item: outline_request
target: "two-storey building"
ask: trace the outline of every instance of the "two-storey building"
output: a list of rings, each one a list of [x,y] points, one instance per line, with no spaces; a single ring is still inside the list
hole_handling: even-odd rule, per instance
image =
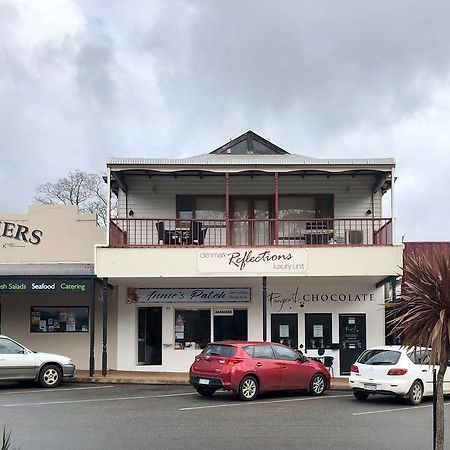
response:
[[[116,340],[108,344],[116,349],[118,370],[169,371],[186,372],[195,356],[209,341],[229,339],[272,340],[303,348],[307,355],[316,356],[321,349],[334,358],[333,375],[348,375],[352,361],[367,347],[385,342],[384,284],[399,272],[402,261],[402,247],[393,243],[393,200],[390,217],[382,217],[382,195],[393,188],[395,161],[388,158],[354,159],[318,159],[289,153],[250,131],[209,153],[181,159],[113,158],[107,164],[109,189],[118,196],[118,215],[110,220],[108,245],[96,248],[96,274],[117,288]]]

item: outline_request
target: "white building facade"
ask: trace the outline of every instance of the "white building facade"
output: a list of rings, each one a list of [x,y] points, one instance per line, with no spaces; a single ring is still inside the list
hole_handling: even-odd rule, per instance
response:
[[[324,160],[291,154],[250,131],[210,153],[185,159],[111,159],[108,163],[108,181],[110,188],[118,197],[118,216],[110,219],[108,244],[96,248],[95,273],[115,288],[116,294],[109,299],[114,315],[109,327],[112,331],[107,346],[115,351],[108,365],[118,370],[186,372],[194,358],[209,341],[234,339],[278,341],[302,350],[311,357],[323,353],[334,358],[333,371],[335,376],[347,375],[354,360],[367,347],[383,344],[385,340],[384,287],[399,272],[402,261],[402,247],[393,243],[393,217],[382,218],[382,195],[392,188],[395,164],[392,159]]]

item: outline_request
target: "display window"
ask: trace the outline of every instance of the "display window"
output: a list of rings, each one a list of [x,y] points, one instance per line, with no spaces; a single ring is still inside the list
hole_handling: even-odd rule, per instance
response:
[[[305,314],[305,345],[306,349],[320,349],[318,348],[328,349],[332,349],[332,314],[325,313],[323,314]]]
[[[211,339],[211,309],[175,309],[175,324],[174,328],[175,338],[175,350],[190,349],[204,349]]]
[[[31,307],[30,328],[30,332],[35,333],[50,333],[73,332],[89,332],[89,307]]]
[[[248,313],[246,309],[229,309],[230,313],[226,315],[214,315],[214,341],[233,340],[248,340]]]

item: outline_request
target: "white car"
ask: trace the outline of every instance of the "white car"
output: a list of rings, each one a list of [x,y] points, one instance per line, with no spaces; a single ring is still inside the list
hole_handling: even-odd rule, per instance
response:
[[[12,380],[16,381],[29,380],[33,380],[37,382],[42,386],[47,388],[54,387],[60,384],[63,378],[69,378],[74,376],[75,372],[75,366],[70,358],[59,355],[32,351],[7,336],[0,335],[0,381]]]
[[[433,367],[429,365],[430,355],[430,350],[422,347],[408,348],[400,346],[381,346],[365,350],[352,366],[349,381],[350,386],[356,399],[361,400],[366,400],[370,394],[377,394],[394,395],[408,399],[413,406],[421,403],[423,396],[433,395]],[[444,380],[444,393],[450,393],[450,369],[446,369]],[[439,366],[434,367],[439,371]]]

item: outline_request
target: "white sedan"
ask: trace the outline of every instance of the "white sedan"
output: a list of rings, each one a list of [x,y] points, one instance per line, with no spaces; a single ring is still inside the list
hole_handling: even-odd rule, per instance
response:
[[[74,376],[75,372],[75,366],[69,358],[64,356],[53,354],[32,351],[7,336],[0,335],[0,381],[12,380],[16,381],[29,380],[33,380],[37,382],[42,386],[47,388],[54,387],[60,384],[63,378],[69,378]]]
[[[430,357],[429,349],[421,347],[409,348],[398,346],[381,346],[365,350],[352,366],[349,381],[350,386],[356,399],[361,400],[366,400],[370,394],[379,394],[394,395],[408,399],[413,406],[421,403],[423,396],[433,395],[433,367],[429,365]],[[444,380],[444,393],[450,394],[450,369],[446,369]],[[439,370],[439,366],[435,366],[435,370]]]

